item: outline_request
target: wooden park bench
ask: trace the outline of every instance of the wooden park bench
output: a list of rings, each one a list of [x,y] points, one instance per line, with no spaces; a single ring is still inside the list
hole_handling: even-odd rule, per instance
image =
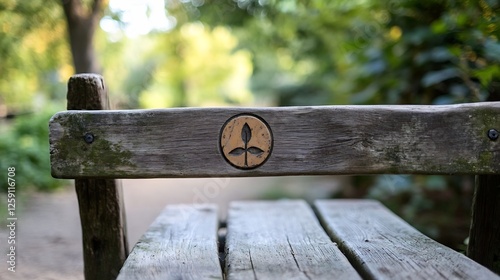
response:
[[[151,110],[108,110],[108,103],[104,83],[100,76],[85,74],[71,77],[68,88],[68,111],[58,113],[50,120],[50,150],[53,177],[75,179],[81,215],[86,279],[170,279],[495,279],[500,266],[500,142],[500,102],[437,106],[336,106],[257,108],[182,108]],[[469,244],[467,255],[452,250],[423,235],[376,201],[323,199],[309,205],[302,200],[246,201],[233,202],[229,207],[227,223],[219,223],[215,205],[169,205],[161,214],[128,255],[121,189],[115,178],[157,178],[270,176],[293,175],[334,175],[339,174],[477,174]]]

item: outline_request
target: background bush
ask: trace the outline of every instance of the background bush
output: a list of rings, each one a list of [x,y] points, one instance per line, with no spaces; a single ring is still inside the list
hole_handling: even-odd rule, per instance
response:
[[[32,188],[44,191],[50,191],[55,190],[63,186],[66,181],[62,180],[57,180],[51,177],[50,170],[48,131],[48,123],[55,110],[46,109],[39,113],[24,115],[16,118],[12,121],[6,120],[1,130],[0,139],[0,154],[2,155],[0,159],[0,183],[1,191],[7,192],[7,168],[12,166],[16,168],[16,191]]]

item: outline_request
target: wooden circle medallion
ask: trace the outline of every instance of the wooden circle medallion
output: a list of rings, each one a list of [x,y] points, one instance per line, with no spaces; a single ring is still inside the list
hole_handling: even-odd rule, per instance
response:
[[[267,160],[271,153],[273,144],[272,133],[268,125],[261,118],[248,114],[243,114],[232,117],[226,122],[222,128],[220,136],[220,145],[222,153],[228,162],[235,167],[243,169],[250,169],[259,167]]]

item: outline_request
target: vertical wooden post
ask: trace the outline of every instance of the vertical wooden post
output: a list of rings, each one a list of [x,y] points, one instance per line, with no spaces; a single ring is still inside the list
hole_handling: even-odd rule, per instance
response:
[[[119,272],[128,254],[123,198],[120,182],[113,179],[76,179],[75,184],[79,205],[83,241],[84,267],[85,279],[116,279]],[[92,74],[79,74],[70,78],[68,85],[67,110],[98,110],[109,109],[109,105],[107,93],[103,79],[100,75]]]
[[[496,273],[500,275],[500,175],[477,175],[472,208],[472,217],[467,254],[470,258],[487,267]]]

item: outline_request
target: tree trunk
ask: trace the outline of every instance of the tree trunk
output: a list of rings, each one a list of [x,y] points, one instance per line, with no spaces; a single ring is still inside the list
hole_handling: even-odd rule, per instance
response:
[[[92,9],[88,10],[83,7],[81,0],[61,0],[67,21],[70,46],[74,65],[76,73],[100,73],[101,71],[100,67],[97,61],[93,44],[93,40],[94,34],[103,10],[103,0],[93,0]]]

